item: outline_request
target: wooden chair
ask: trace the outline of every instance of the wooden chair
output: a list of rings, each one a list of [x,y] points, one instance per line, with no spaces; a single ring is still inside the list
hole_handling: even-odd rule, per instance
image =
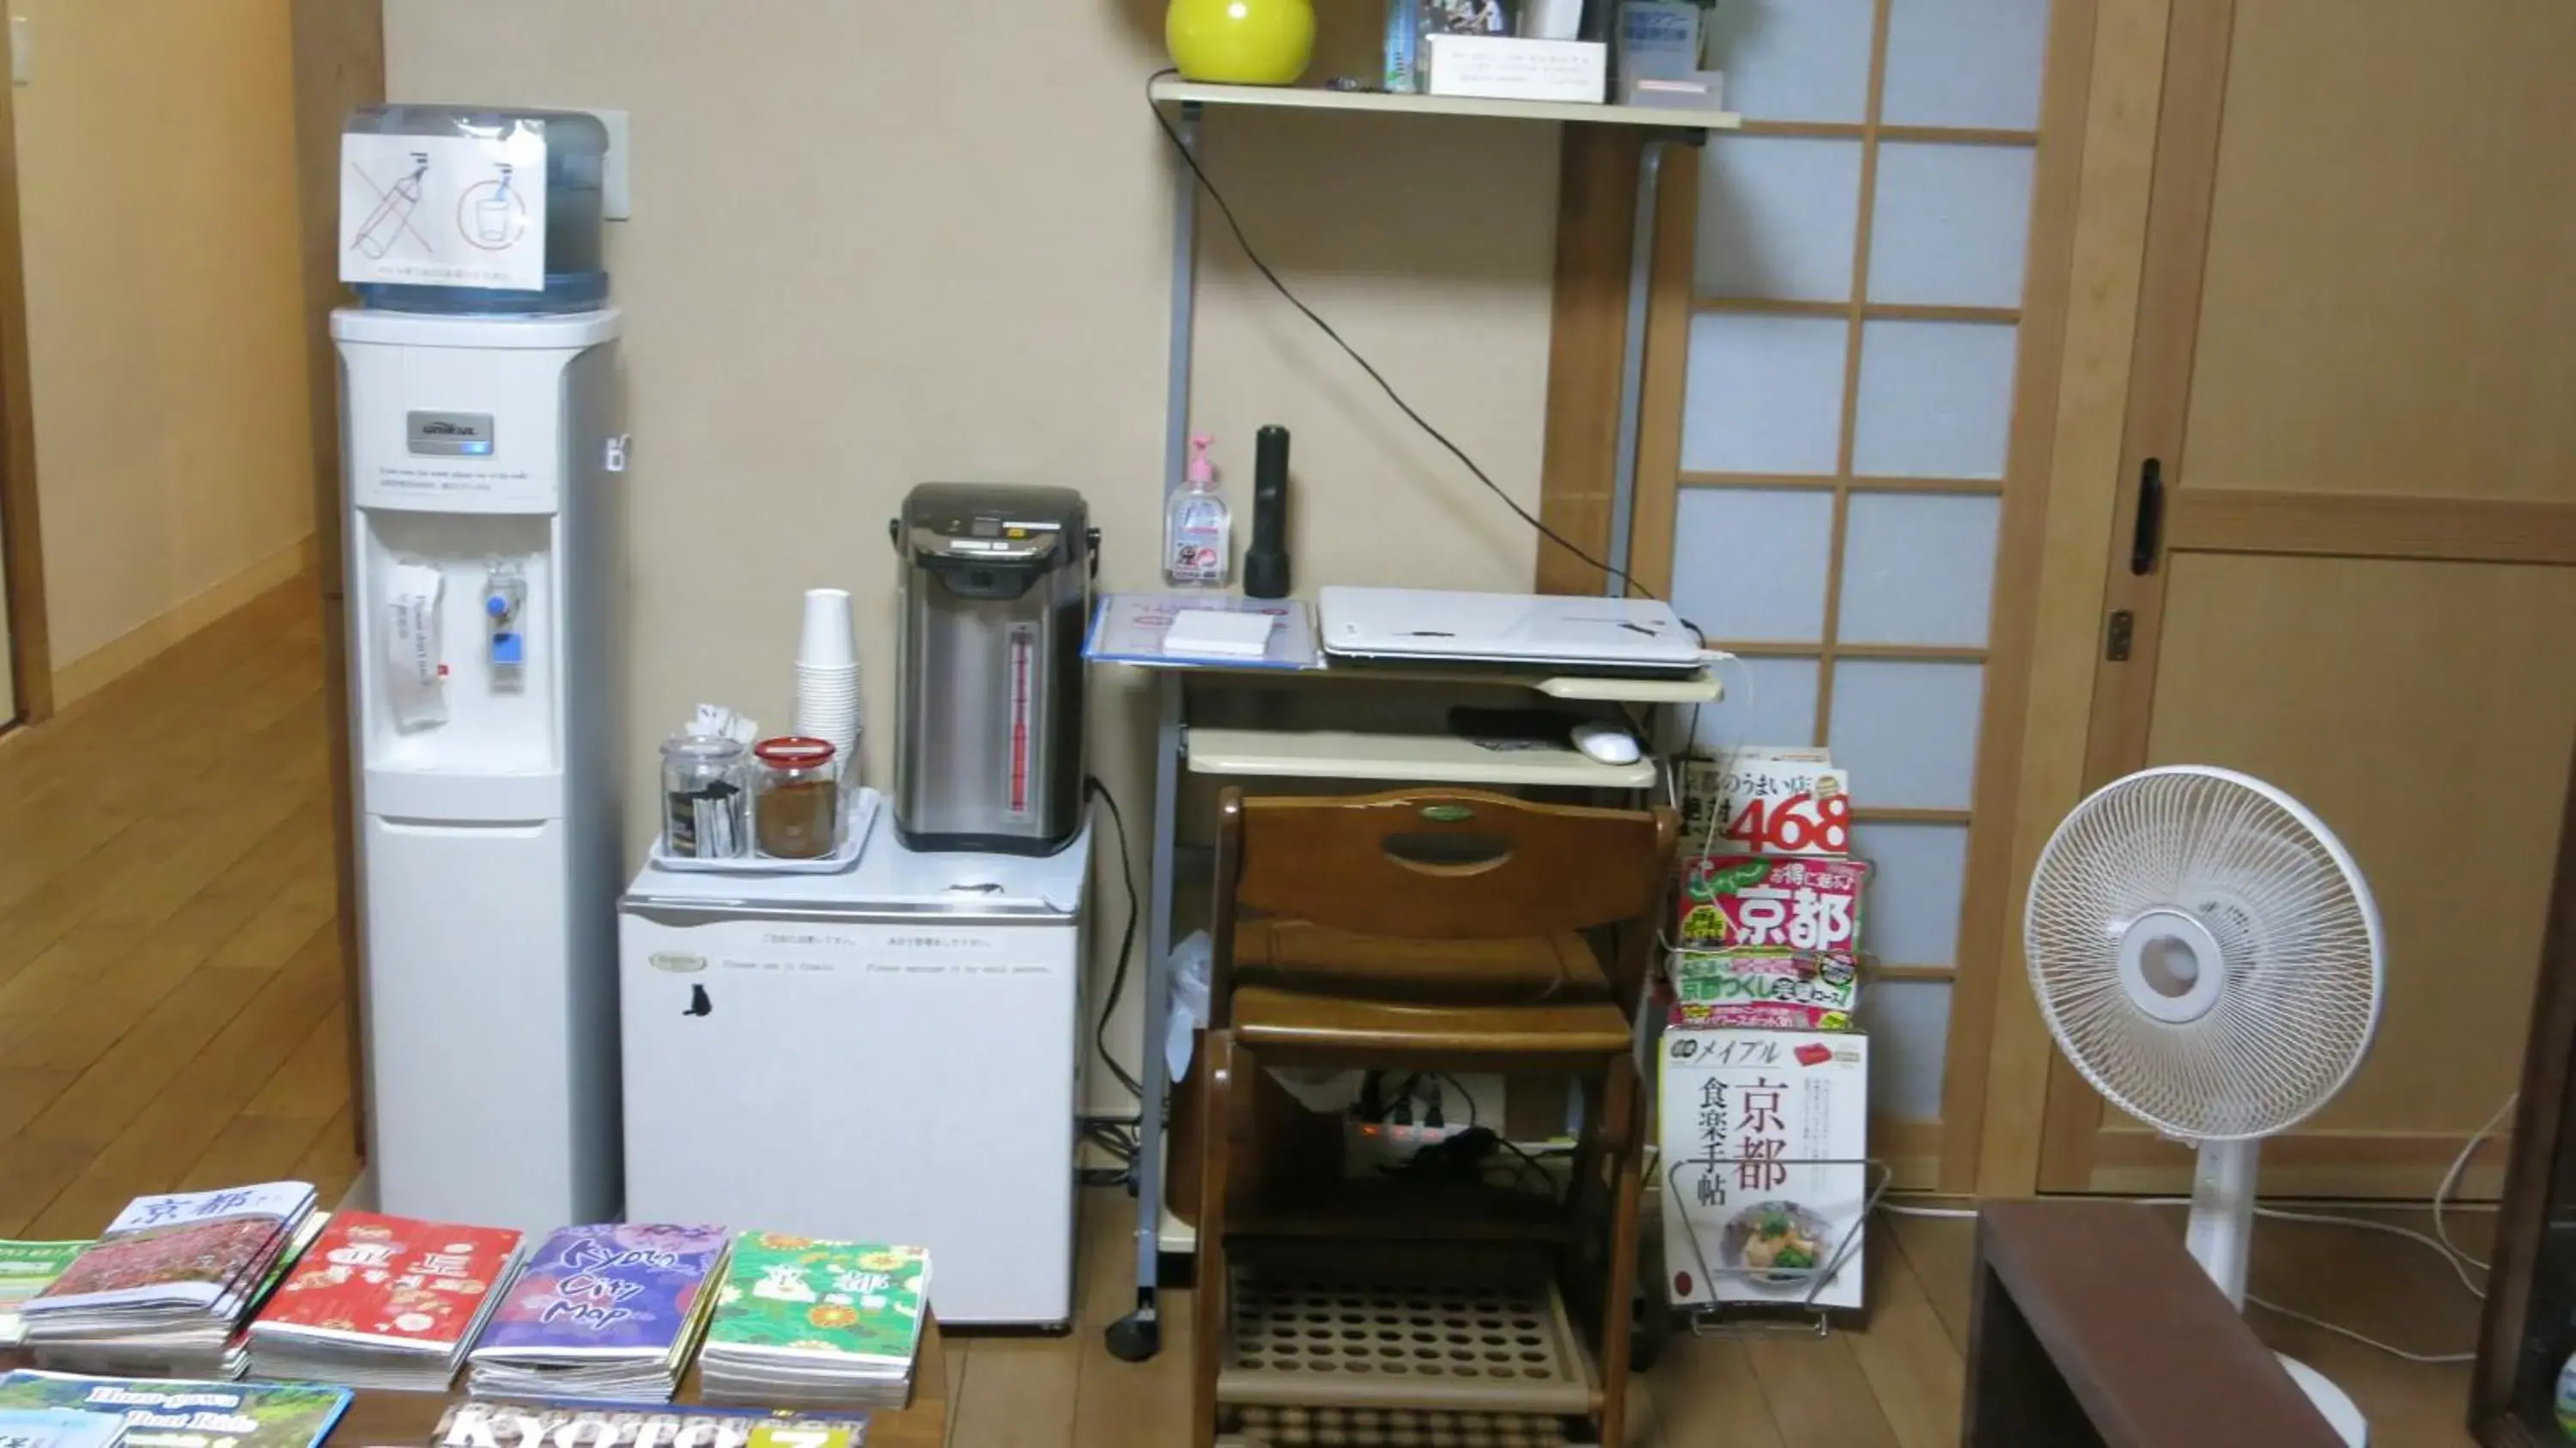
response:
[[[1422,788],[1354,798],[1248,798],[1229,788],[1220,799],[1209,1028],[1202,1077],[1197,1295],[1193,1342],[1194,1444],[1214,1444],[1222,1416],[1331,1407],[1506,1412],[1588,1419],[1606,1445],[1622,1436],[1645,1114],[1630,1010],[1671,873],[1676,824],[1672,814],[1536,804],[1482,791]],[[1337,1183],[1297,1200],[1228,1200],[1229,1162],[1253,1114],[1238,1108],[1262,1065],[1579,1074],[1588,1106],[1567,1201],[1495,1188],[1392,1181]],[[1607,968],[1584,934],[1608,927],[1643,934]],[[1458,1308],[1475,1328],[1415,1315]]]

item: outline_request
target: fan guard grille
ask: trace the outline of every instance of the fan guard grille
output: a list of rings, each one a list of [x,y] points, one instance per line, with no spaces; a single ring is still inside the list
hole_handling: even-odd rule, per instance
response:
[[[2035,870],[2025,923],[2026,954],[2038,1002],[2061,1048],[2101,1094],[2162,1132],[2188,1140],[2240,1140],[2283,1131],[2318,1110],[2345,1084],[2369,1049],[2384,996],[2380,923],[2368,889],[2348,852],[2314,815],[2270,785],[2233,772],[2183,766],[2145,771],[2112,783],[2082,802],[2054,833]],[[2214,999],[2190,1019],[2161,1019],[2138,1004],[2135,937],[2177,917],[2208,932],[2221,957]]]

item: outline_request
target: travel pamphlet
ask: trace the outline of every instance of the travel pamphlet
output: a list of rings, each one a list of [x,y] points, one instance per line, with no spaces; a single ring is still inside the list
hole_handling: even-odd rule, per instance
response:
[[[1685,951],[1748,947],[1784,947],[1811,953],[1850,955],[1858,951],[1868,864],[1860,861],[1715,854],[1685,860],[1676,944]]]
[[[1828,751],[1813,748],[1745,746],[1726,751],[1720,759],[1691,759],[1684,764],[1684,840],[1691,851],[1731,848],[1751,854],[1841,857],[1850,851],[1852,799],[1849,772],[1833,767]]]
[[[467,1339],[486,1310],[488,1296],[499,1289],[523,1237],[517,1230],[430,1222],[366,1212],[346,1211],[335,1214],[322,1234],[275,1293],[250,1329],[255,1342],[279,1336],[437,1349],[451,1348]]]
[[[861,1361],[909,1367],[916,1352],[931,1266],[923,1248],[825,1241],[767,1232],[738,1234],[708,1336],[709,1349],[748,1348],[761,1354]]]
[[[128,1204],[94,1245],[79,1254],[54,1283],[26,1303],[23,1310],[31,1319],[52,1312],[89,1312],[129,1305],[229,1307],[257,1284],[292,1230],[310,1212],[315,1192],[306,1182],[284,1182],[239,1188],[141,1197]]]
[[[1692,1029],[1733,1026],[1836,1031],[1851,1030],[1858,994],[1856,963],[1851,956],[1815,954],[1778,946],[1749,946],[1716,951],[1676,953],[1668,963],[1675,997],[1669,1024]]]
[[[65,1409],[121,1416],[124,1425],[123,1448],[210,1448],[219,1442],[234,1448],[315,1448],[347,1409],[351,1395],[346,1389],[312,1383],[251,1383],[150,1379],[97,1378],[24,1370],[0,1375],[0,1409]]]
[[[865,1412],[773,1412],[765,1410],[646,1404],[499,1401],[479,1398],[450,1405],[431,1438],[432,1448],[549,1448],[570,1442],[585,1448],[861,1448],[868,1432]]]
[[[0,1448],[114,1448],[126,1425],[121,1415],[56,1409],[0,1408]]]
[[[20,1342],[23,1330],[19,1309],[23,1303],[50,1287],[77,1256],[93,1244],[88,1241],[22,1241],[0,1240],[0,1348]]]
[[[589,1355],[661,1355],[689,1336],[697,1323],[704,1285],[726,1254],[730,1233],[722,1227],[605,1224],[565,1227],[554,1232],[533,1253],[475,1346],[474,1358],[571,1358]]]
[[[581,1399],[629,1405],[668,1401],[678,1386],[707,1324],[717,1294],[710,1279],[720,1270],[732,1237],[725,1227],[621,1223],[571,1226],[558,1230],[538,1246],[472,1350],[470,1388],[477,1396],[542,1400]]]
[[[1665,1178],[1664,1255],[1670,1299],[1675,1305],[1754,1304],[1784,1308],[1859,1308],[1863,1291],[1863,1221],[1871,1188],[1867,1151],[1867,1036],[1852,1034],[1756,1029],[1668,1030],[1660,1052],[1660,1148]]]

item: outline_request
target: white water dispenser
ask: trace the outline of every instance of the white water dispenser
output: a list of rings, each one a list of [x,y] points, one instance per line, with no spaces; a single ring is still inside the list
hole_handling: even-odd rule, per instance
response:
[[[615,1218],[620,1206],[615,913],[620,887],[618,596],[613,496],[624,444],[611,432],[618,312],[611,308],[551,315],[449,315],[343,308],[331,320],[342,369],[352,735],[357,781],[370,1154],[382,1208],[399,1214],[536,1229]]]

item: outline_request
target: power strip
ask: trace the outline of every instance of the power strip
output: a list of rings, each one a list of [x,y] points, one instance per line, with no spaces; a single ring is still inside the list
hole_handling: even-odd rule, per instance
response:
[[[1450,1121],[1437,1128],[1417,1124],[1369,1123],[1345,1118],[1344,1166],[1346,1179],[1377,1178],[1402,1167],[1424,1148],[1454,1138],[1469,1129],[1464,1121]]]

